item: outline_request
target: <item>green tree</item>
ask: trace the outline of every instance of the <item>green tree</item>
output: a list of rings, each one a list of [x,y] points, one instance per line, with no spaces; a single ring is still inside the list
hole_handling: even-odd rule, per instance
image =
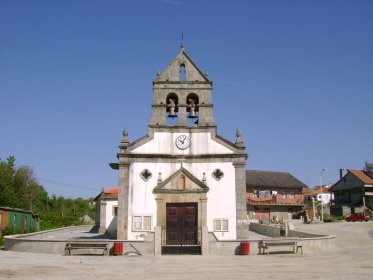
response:
[[[76,199],[68,198],[67,199],[62,196],[56,197],[56,195],[49,196],[43,186],[39,185],[31,167],[23,166],[15,168],[15,158],[11,156],[5,161],[0,161],[0,205],[4,206],[29,210],[36,214],[40,215],[41,222],[40,229],[47,229],[75,225],[80,224],[80,217],[86,214],[90,215],[94,220],[95,210],[90,208],[89,201],[81,198]]]
[[[6,162],[0,160],[0,194],[1,192],[0,199],[0,205],[10,207],[16,207],[17,205],[17,198],[14,189],[14,184],[15,166],[14,164],[15,160],[14,156],[9,156]]]

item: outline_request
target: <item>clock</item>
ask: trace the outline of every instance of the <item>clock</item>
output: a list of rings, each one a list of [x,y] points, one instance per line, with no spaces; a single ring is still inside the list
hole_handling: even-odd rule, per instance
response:
[[[188,148],[190,144],[190,140],[188,136],[186,135],[179,135],[176,139],[175,143],[176,147],[182,150],[184,150]]]

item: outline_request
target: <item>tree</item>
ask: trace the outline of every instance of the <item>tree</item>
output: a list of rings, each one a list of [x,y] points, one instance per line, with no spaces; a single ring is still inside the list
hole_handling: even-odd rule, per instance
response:
[[[22,166],[18,168],[15,167],[15,158],[11,156],[5,161],[0,161],[0,206],[18,208],[31,211],[36,214],[40,215],[41,221],[40,229],[47,229],[80,224],[80,217],[88,213],[94,218],[95,212],[89,206],[89,201],[81,198],[76,199],[66,198],[61,196],[57,197],[53,194],[50,198],[43,186],[39,185],[32,169],[26,166]]]
[[[14,189],[14,181],[15,167],[14,165],[15,159],[13,156],[9,156],[6,162],[0,160],[0,194],[1,192],[0,199],[0,206],[16,207],[17,205],[17,200],[16,195]]]

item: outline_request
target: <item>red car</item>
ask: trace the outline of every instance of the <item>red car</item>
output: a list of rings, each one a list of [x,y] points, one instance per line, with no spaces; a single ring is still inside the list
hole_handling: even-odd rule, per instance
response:
[[[372,214],[371,214],[368,212],[364,212],[362,213],[357,213],[353,215],[351,215],[345,218],[346,221],[348,222],[353,221],[351,222],[360,221],[362,222],[363,220],[366,221],[367,221],[372,218]]]

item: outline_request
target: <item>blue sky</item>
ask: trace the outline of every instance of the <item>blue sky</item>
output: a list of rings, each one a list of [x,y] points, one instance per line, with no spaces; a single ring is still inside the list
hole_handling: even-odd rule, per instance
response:
[[[319,184],[321,168],[327,169],[323,175],[323,183],[336,183],[339,168],[361,169],[366,161],[373,162],[372,127],[373,83],[373,1],[192,1],[180,0],[96,1],[68,0],[60,1],[44,0],[14,1],[0,0],[0,157],[3,161],[10,155],[14,155],[18,166],[26,165],[32,167],[39,181],[50,194],[86,198],[94,196],[103,188],[109,188],[117,184],[117,172],[109,168],[108,163],[115,162],[123,127],[128,128],[130,142],[145,135],[150,117],[152,94],[152,83],[158,70],[162,71],[177,54],[183,31],[186,52],[214,83],[213,100],[218,134],[234,142],[236,128],[241,127],[248,157],[247,169],[289,172],[311,187]]]

